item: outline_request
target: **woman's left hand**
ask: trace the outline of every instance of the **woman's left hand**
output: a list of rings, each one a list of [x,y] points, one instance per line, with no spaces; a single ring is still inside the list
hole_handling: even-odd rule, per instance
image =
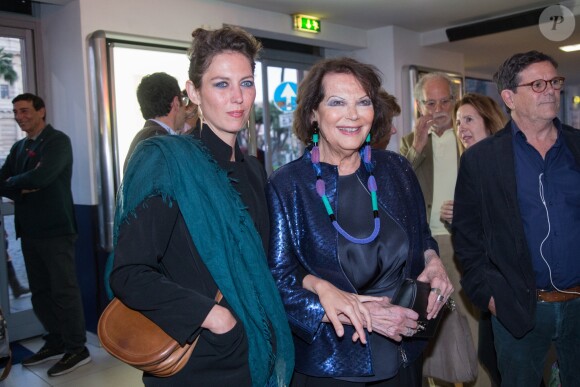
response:
[[[427,319],[435,318],[451,294],[453,293],[454,289],[448,277],[444,266],[440,258],[434,250],[427,250],[425,253],[425,259],[426,265],[424,271],[418,276],[417,280],[431,284],[431,292],[429,299],[427,310]]]

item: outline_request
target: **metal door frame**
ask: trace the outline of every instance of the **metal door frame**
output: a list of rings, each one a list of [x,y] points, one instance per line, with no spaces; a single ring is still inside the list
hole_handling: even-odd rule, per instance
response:
[[[44,328],[34,313],[32,308],[12,313],[11,309],[9,293],[8,276],[6,270],[0,270],[0,283],[5,284],[0,291],[0,305],[8,323],[11,341],[20,340],[40,335],[44,332]],[[4,220],[5,216],[14,215],[14,206],[13,202],[3,200],[0,204],[0,235],[4,236],[5,228],[5,224]],[[7,256],[6,246],[0,249],[0,267],[5,268]]]

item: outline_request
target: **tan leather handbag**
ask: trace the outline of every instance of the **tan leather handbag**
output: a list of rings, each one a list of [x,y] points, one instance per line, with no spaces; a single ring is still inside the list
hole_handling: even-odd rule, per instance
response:
[[[143,371],[158,377],[169,377],[180,371],[188,361],[199,339],[199,335],[191,344],[181,346],[158,326],[141,313],[126,306],[115,297],[105,309],[98,322],[98,335],[102,345],[111,355],[128,364]],[[219,289],[215,298],[218,304],[223,297]]]

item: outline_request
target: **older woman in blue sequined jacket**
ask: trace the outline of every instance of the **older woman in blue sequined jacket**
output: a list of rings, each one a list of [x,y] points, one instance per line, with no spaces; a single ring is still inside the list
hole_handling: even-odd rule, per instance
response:
[[[389,113],[379,96],[381,80],[375,67],[347,58],[320,61],[310,71],[300,86],[294,124],[295,135],[308,146],[302,157],[282,167],[271,176],[268,188],[272,230],[270,242],[269,265],[281,294],[293,333],[296,351],[296,364],[292,385],[362,386],[379,381],[381,386],[421,386],[420,354],[426,343],[419,339],[408,339],[416,333],[418,315],[412,310],[390,304],[391,298],[405,278],[415,278],[430,283],[434,291],[429,298],[428,319],[436,316],[453,289],[437,254],[437,246],[429,232],[421,191],[411,167],[404,157],[388,151],[371,150],[371,144],[390,130]]]

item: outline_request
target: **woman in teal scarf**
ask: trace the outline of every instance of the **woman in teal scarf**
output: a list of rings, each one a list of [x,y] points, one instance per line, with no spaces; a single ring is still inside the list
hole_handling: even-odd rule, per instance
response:
[[[146,386],[243,386],[288,385],[294,364],[292,343],[283,306],[267,266],[265,255],[268,240],[269,220],[264,190],[266,175],[257,159],[242,154],[236,140],[237,134],[247,121],[255,98],[253,71],[260,45],[253,37],[241,29],[226,27],[212,32],[201,29],[194,30],[188,82],[186,86],[189,98],[200,107],[201,125],[189,136],[164,136],[141,141],[130,159],[118,199],[115,223],[114,265],[109,282],[116,296],[129,307],[140,311],[182,344],[200,338],[191,358],[183,370],[168,378],[158,378],[145,373],[143,379]],[[218,288],[225,297],[218,305],[214,299]]]

